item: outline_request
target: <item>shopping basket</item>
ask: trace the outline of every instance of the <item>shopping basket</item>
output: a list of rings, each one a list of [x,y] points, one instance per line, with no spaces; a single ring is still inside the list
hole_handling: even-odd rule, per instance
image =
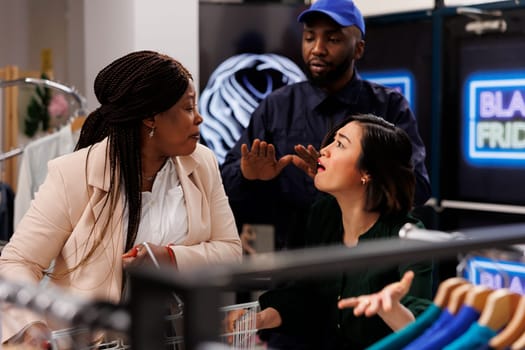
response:
[[[229,333],[220,333],[220,342],[227,345],[232,349],[245,350],[252,350],[256,349],[257,343],[256,315],[260,308],[257,301],[220,307],[221,319],[225,320],[230,312],[243,310],[244,312],[240,318],[235,323],[234,330]],[[166,341],[167,349],[172,350],[184,350],[184,337],[181,335],[167,337]],[[177,334],[181,334],[183,317],[183,313],[177,313],[167,317],[167,320],[170,324],[172,329],[176,330]]]
[[[235,322],[235,326],[233,332],[220,334],[220,341],[231,349],[240,350],[255,350],[257,347],[257,342],[256,315],[259,310],[259,303],[256,301],[251,302],[226,306],[220,308],[220,312],[224,320],[231,311],[245,310],[242,316]],[[132,346],[127,345],[125,341],[121,339],[117,339],[109,341],[100,341],[96,344],[88,345],[92,336],[88,329],[80,328],[70,328],[52,331],[51,342],[53,350],[119,350],[132,349]],[[184,338],[182,330],[183,314],[183,310],[177,310],[172,314],[166,316],[167,325],[167,329],[171,329],[175,335],[170,335],[166,336],[165,344],[167,350],[184,350]]]
[[[258,301],[251,302],[225,306],[221,307],[219,311],[224,321],[230,312],[239,311],[243,311],[242,316],[237,319],[234,325],[234,330],[229,333],[221,333],[220,340],[223,344],[227,344],[230,349],[241,350],[255,350],[257,345],[256,313],[260,310]],[[52,344],[53,350],[94,350],[101,349],[110,350],[117,350],[132,349],[132,346],[126,345],[123,340],[119,339],[106,342],[100,342],[95,345],[85,345],[88,338],[87,334],[87,330],[74,328],[56,331],[52,332]],[[184,304],[180,298],[176,293],[172,293],[175,302],[171,306],[171,313],[166,317],[167,325],[166,329],[167,333],[165,342],[167,350],[184,350],[183,324],[184,310]],[[154,265],[159,269],[160,266],[147,242],[142,244],[146,249]],[[84,345],[78,343],[82,341]]]

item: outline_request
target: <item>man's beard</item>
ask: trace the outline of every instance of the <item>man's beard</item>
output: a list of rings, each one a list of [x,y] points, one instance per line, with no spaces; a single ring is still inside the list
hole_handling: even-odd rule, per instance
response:
[[[339,80],[349,68],[352,62],[350,59],[346,59],[340,64],[336,66],[334,70],[330,71],[323,75],[313,76],[308,66],[306,70],[306,74],[309,80],[312,84],[320,87],[324,87]]]

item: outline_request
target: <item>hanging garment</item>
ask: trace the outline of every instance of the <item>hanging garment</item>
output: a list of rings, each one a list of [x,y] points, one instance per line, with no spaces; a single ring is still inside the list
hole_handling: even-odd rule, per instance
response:
[[[481,261],[480,266],[474,265],[471,260],[467,260],[472,266],[461,263],[460,267],[469,266],[469,273],[473,276],[477,269],[486,274],[503,276],[501,281],[489,281],[487,277],[482,281],[472,278],[457,277],[446,280],[440,284],[433,304],[427,311],[406,327],[382,339],[365,350],[436,349],[455,350],[459,349],[486,350],[525,350],[525,296],[523,296],[523,288],[518,285],[516,271],[523,271],[519,268],[522,263],[523,250],[507,249],[487,251],[482,259],[475,255],[476,262]],[[504,285],[509,287],[503,288],[498,285]],[[448,300],[442,297],[447,296]],[[437,315],[441,309],[441,314]]]
[[[513,313],[517,308],[520,299],[520,295],[512,292],[508,289],[500,289],[490,292],[478,321],[471,326],[468,331],[448,345],[443,349],[450,350],[467,350],[490,349],[489,343],[492,338],[494,338],[503,327],[508,324],[512,317]]]
[[[454,316],[460,308],[468,291],[472,288],[471,284],[466,283],[459,286],[452,292],[450,297],[446,306],[441,313],[439,317],[423,334],[416,338],[408,344],[403,349],[409,350],[413,350],[418,349],[431,337],[435,334],[447,324],[453,320]]]
[[[426,329],[424,333],[404,347],[403,350],[414,350],[418,349],[434,334],[445,327],[445,325],[453,321],[454,316],[448,309],[444,309],[441,313],[438,319],[432,324],[430,328]]]
[[[413,322],[399,331],[391,334],[366,349],[369,350],[396,350],[401,349],[422,333],[432,325],[440,315],[443,309],[432,303],[423,314],[422,314]]]
[[[41,138],[29,143],[25,148],[22,156],[17,185],[17,191],[14,202],[14,227],[18,224],[27,211],[34,196],[39,187],[43,182],[47,174],[47,165],[48,161],[65,154],[73,152],[80,131],[72,132],[70,124],[62,127],[59,131]]]
[[[443,313],[449,301],[454,290],[468,283],[465,279],[458,277],[453,277],[442,282],[439,287],[432,303],[423,314],[416,318],[416,320],[397,332],[392,333],[388,336],[368,347],[367,350],[400,350],[420,336],[436,322],[442,314],[446,317],[453,316],[449,313]],[[439,322],[445,322],[443,319]]]
[[[521,295],[519,299],[517,305],[512,312],[511,318],[504,328],[496,336],[491,339],[489,344],[491,348],[499,350],[506,349],[512,346],[516,342],[516,347],[512,349],[517,349],[525,347],[525,296]]]
[[[416,348],[412,342],[406,349],[431,350],[440,350],[458,338],[469,329],[472,324],[478,320],[488,297],[492,291],[492,290],[484,286],[475,286],[470,289],[465,297],[465,302],[451,321],[445,324],[423,341],[419,341]]]
[[[8,241],[13,233],[14,226],[13,223],[14,196],[14,193],[11,187],[6,183],[0,183],[0,240],[4,241]]]
[[[476,322],[462,335],[454,341],[448,345],[443,348],[443,350],[471,350],[486,349],[490,349],[488,345],[490,339],[498,333],[496,331],[486,326],[484,326]]]

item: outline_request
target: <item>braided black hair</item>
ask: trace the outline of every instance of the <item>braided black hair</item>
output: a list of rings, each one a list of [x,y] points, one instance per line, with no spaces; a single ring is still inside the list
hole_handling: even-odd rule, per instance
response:
[[[126,250],[130,249],[134,243],[140,221],[141,211],[141,200],[142,166],[140,149],[142,120],[152,117],[171,108],[184,94],[192,78],[188,70],[177,61],[169,56],[152,51],[136,51],[128,54],[114,61],[99,72],[94,83],[94,92],[101,105],[88,116],[82,128],[79,140],[76,146],[76,150],[93,145],[108,137],[110,176],[109,194],[104,204],[114,209],[120,193],[122,183],[125,196],[125,204],[128,208],[129,215],[127,233]],[[84,259],[85,262],[94,252],[95,245]],[[106,230],[110,220],[104,224]]]

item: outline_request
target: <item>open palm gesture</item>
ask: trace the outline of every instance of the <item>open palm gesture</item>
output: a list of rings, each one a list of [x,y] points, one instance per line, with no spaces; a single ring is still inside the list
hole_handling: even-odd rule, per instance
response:
[[[273,145],[255,138],[250,149],[248,149],[248,145],[244,144],[241,147],[241,170],[244,177],[249,180],[270,180],[278,176],[283,169],[292,162],[292,155],[286,155],[277,160],[275,156],[275,148]]]

